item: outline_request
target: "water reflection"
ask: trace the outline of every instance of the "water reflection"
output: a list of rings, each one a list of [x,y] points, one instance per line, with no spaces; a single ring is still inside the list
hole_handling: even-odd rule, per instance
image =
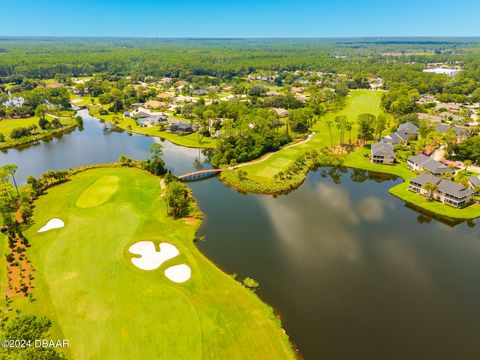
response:
[[[228,272],[255,278],[261,283],[259,294],[282,314],[287,331],[298,345],[305,359],[471,359],[473,354],[480,354],[478,338],[480,331],[480,286],[477,281],[480,274],[480,249],[479,232],[465,223],[452,227],[407,208],[402,201],[388,194],[388,189],[402,180],[373,176],[361,171],[333,169],[320,169],[315,173],[310,174],[305,184],[296,191],[280,197],[252,195],[244,196],[225,187],[216,180],[192,184],[194,194],[208,217],[200,231],[208,239],[198,244],[203,252]]]
[[[66,169],[90,164],[115,162],[121,154],[138,160],[145,159],[150,156],[148,150],[153,142],[161,142],[164,147],[164,158],[169,168],[176,174],[181,174],[205,167],[209,167],[207,160],[208,154],[199,149],[193,149],[177,146],[162,139],[133,134],[89,116],[87,110],[83,110],[78,113],[84,120],[84,128],[76,130],[30,146],[22,148],[9,149],[0,153],[0,164],[11,163],[16,163],[19,167],[17,178],[24,179],[29,175],[38,176],[50,169],[55,170]]]

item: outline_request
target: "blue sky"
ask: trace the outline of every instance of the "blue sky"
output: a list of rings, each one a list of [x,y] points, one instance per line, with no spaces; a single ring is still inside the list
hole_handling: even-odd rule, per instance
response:
[[[480,36],[480,0],[402,0],[398,1],[380,0],[295,0],[245,0],[229,1],[209,0],[201,1],[185,0],[179,1],[143,0],[0,0],[0,35],[39,36],[85,36],[184,37],[192,36],[207,37],[346,37],[355,36]]]

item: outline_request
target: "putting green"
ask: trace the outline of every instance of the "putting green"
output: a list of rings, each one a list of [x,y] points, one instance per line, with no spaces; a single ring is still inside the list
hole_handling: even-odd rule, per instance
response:
[[[24,232],[32,245],[28,250],[28,256],[35,268],[35,302],[21,301],[22,312],[48,316],[53,322],[51,339],[69,339],[70,345],[67,356],[76,359],[294,359],[287,337],[270,309],[253,293],[219,269],[199,252],[193,240],[201,221],[193,219],[187,221],[166,216],[165,202],[162,198],[159,179],[151,174],[133,168],[100,168],[86,171],[73,176],[72,180],[52,188],[35,202],[34,219],[36,224],[43,224],[52,218],[60,216],[67,224],[61,230],[37,234],[35,225]],[[158,243],[167,242],[179,249],[179,255],[165,262],[155,270],[147,271],[136,268],[131,262],[130,245],[146,239]],[[86,209],[76,206],[79,195],[99,190],[113,183],[119,185],[116,193],[100,206]],[[178,285],[164,275],[166,269],[185,263],[191,270],[191,279]]]
[[[82,193],[80,197],[76,200],[76,205],[81,208],[89,208],[98,206],[103,204],[108,201],[113,194],[118,190],[119,184],[119,178],[116,176],[104,176],[96,181]]]

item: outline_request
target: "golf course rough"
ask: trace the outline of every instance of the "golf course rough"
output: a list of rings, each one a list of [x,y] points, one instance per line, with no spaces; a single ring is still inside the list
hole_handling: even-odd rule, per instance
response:
[[[199,252],[193,240],[201,220],[174,219],[167,216],[158,178],[146,172],[131,168],[100,168],[78,173],[69,181],[52,188],[35,202],[35,224],[45,224],[50,219],[61,216],[66,226],[60,230],[36,234],[37,225],[24,232],[32,246],[28,249],[29,257],[36,268],[34,302],[22,302],[22,313],[44,315],[52,320],[53,326],[50,337],[54,339],[69,339],[70,345],[66,356],[76,359],[294,359],[294,354],[288,339],[273,311],[252,292],[223,272]],[[132,265],[129,246],[146,239],[157,244],[167,242],[179,249],[179,255],[151,271],[144,271]],[[188,264],[193,276],[188,281],[178,284],[165,277],[165,270],[178,264]],[[93,190],[104,195],[103,187],[110,182],[117,182],[116,194],[94,208],[85,191]],[[85,208],[77,207],[79,201]]]

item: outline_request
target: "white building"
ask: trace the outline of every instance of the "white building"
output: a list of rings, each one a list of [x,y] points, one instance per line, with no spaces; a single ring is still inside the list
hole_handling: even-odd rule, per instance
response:
[[[450,76],[454,76],[458,74],[461,70],[460,69],[444,68],[433,68],[429,69],[424,69],[423,72],[433,73],[437,74],[441,74]]]

